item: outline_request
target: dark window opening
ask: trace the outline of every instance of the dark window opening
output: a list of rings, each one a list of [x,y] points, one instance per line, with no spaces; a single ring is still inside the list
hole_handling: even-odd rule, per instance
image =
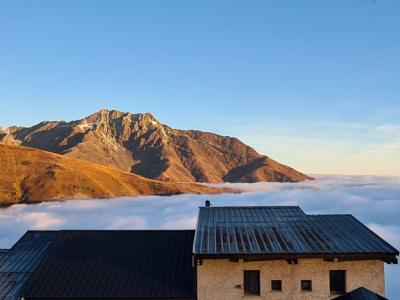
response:
[[[271,280],[271,290],[274,291],[282,291],[282,281],[280,280]]]
[[[301,290],[304,291],[312,291],[312,281],[310,280],[301,280]]]
[[[346,272],[343,270],[331,270],[330,273],[330,290],[331,294],[344,294],[346,291]]]
[[[247,294],[256,295],[260,295],[260,271],[258,270],[245,270],[244,273],[244,293]]]

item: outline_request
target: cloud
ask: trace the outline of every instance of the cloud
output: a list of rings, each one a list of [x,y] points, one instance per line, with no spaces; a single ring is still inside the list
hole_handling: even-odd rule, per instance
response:
[[[377,127],[377,131],[384,134],[389,134],[391,135],[396,134],[394,135],[400,136],[400,127],[399,125],[391,124],[384,124]]]
[[[314,175],[318,180],[295,183],[224,184],[224,186],[235,187],[247,191],[239,194],[203,195],[184,195],[165,197],[154,196],[117,198],[110,200],[76,200],[28,205],[22,204],[0,209],[0,248],[10,247],[27,229],[181,229],[194,229],[197,218],[198,207],[204,205],[204,201],[208,199],[215,205],[300,205],[305,212],[310,214],[323,213],[351,213],[394,246],[400,249],[400,219],[398,215],[400,211],[400,177],[384,176],[329,176]],[[400,298],[400,288],[396,281],[400,276],[400,268],[396,266],[386,266],[387,284],[387,296],[391,299]]]
[[[22,215],[18,218],[20,222],[25,222],[29,224],[30,224],[31,229],[41,230],[53,227],[57,227],[62,225],[64,221],[60,218],[56,216],[52,216],[51,214],[42,212],[29,212],[27,213]]]
[[[388,225],[386,226],[378,224],[372,223],[367,224],[367,226],[376,233],[384,239],[391,242],[392,244],[398,248],[400,248],[400,227],[392,225],[394,226]]]
[[[195,228],[197,220],[197,217],[195,216],[191,216],[191,217],[173,218],[175,219],[167,220],[162,226],[162,228],[165,229],[191,229]]]
[[[128,217],[124,217],[120,218],[114,222],[111,223],[106,229],[120,230],[135,229],[146,229],[147,227],[147,222],[146,218],[138,216],[130,216]]]

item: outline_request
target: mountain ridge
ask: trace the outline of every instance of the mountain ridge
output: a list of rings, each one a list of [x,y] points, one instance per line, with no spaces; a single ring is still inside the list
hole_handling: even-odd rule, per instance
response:
[[[84,118],[68,122],[62,121],[43,121],[31,127],[10,127],[0,132],[0,142],[35,148],[119,168],[123,171],[162,181],[222,183],[228,181],[239,182],[279,181],[284,182],[295,182],[312,178],[259,153],[251,147],[243,143],[237,138],[196,130],[185,130],[175,129],[159,122],[151,113],[134,113],[103,109]]]

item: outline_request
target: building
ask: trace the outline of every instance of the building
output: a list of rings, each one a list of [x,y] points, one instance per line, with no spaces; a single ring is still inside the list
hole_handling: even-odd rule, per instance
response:
[[[384,263],[397,263],[398,251],[350,215],[307,215],[298,207],[213,207],[208,204],[200,208],[196,230],[174,230],[70,231],[28,231],[11,249],[0,251],[0,299],[8,300],[25,299],[90,299],[181,300],[230,299],[335,299],[368,299],[371,295],[384,300]]]
[[[363,287],[384,296],[384,263],[397,263],[398,251],[370,230],[351,215],[307,215],[298,207],[213,207],[207,206],[200,209],[194,244],[194,254],[197,265],[197,296],[199,300],[220,299],[241,299],[254,296],[261,296],[261,299],[322,299],[331,299],[359,287]]]

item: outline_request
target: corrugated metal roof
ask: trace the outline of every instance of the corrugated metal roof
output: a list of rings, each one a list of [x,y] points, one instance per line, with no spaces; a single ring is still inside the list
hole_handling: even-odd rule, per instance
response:
[[[195,290],[194,269],[192,265],[192,249],[194,234],[194,230],[146,231],[138,231],[61,231],[57,234],[57,238],[46,257],[30,278],[23,292],[23,296],[28,299],[33,297],[42,298],[55,298],[59,297],[70,298],[135,298],[182,299],[195,299]]]
[[[307,215],[298,207],[201,207],[200,209],[194,247],[194,253],[199,255],[274,254],[302,254],[375,253],[390,253],[398,256],[398,251],[383,240],[351,215]]]
[[[21,290],[30,274],[34,271],[42,259],[55,236],[54,232],[46,231],[39,232],[29,231],[8,251],[2,251],[0,254],[0,300],[13,300],[20,299]]]

